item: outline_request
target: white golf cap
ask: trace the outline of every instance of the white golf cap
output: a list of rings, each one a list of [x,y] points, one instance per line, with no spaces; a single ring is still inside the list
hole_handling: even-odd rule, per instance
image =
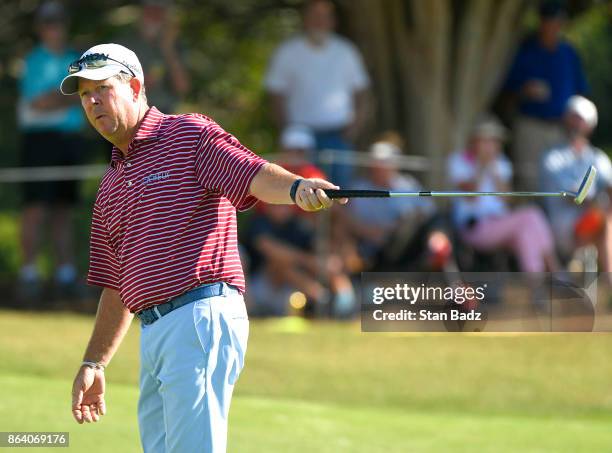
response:
[[[311,150],[316,147],[316,141],[313,132],[308,127],[300,125],[291,125],[283,130],[281,137],[281,147],[288,149],[296,149]]]
[[[376,161],[383,162],[392,162],[396,161],[402,154],[401,150],[399,147],[392,143],[384,141],[380,141],[372,144],[369,150],[370,155],[371,159]]]
[[[566,105],[566,113],[574,113],[580,117],[592,128],[596,127],[598,120],[598,114],[597,109],[594,103],[583,96],[575,95],[569,98]]]
[[[471,136],[475,138],[496,139],[494,140],[505,141],[507,138],[507,131],[506,129],[496,116],[489,114],[484,114],[478,117],[471,132]]]
[[[88,68],[84,63],[81,69],[65,77],[62,81],[60,87],[60,91],[65,95],[71,95],[77,93],[78,89],[78,77],[85,78],[91,80],[104,80],[120,73],[124,72],[134,76],[144,84],[144,76],[142,67],[135,53],[122,45],[110,43],[97,45],[89,49],[81,55],[79,62],[88,56],[103,55],[108,58],[102,66],[94,68]]]

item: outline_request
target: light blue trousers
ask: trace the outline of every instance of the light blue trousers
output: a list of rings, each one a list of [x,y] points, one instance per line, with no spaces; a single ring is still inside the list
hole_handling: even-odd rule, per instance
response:
[[[218,453],[226,451],[228,414],[234,385],[243,367],[248,338],[249,322],[242,294],[232,293],[224,295],[201,299],[170,312],[152,324],[141,328],[141,355],[140,396],[138,404],[138,418],[142,445],[145,453]]]

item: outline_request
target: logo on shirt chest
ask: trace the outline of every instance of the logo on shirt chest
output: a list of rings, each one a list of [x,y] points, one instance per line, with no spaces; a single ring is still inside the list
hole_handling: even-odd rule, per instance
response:
[[[170,171],[168,170],[166,171],[165,171],[149,175],[143,178],[143,184],[155,183],[156,182],[165,180],[169,179],[170,175]]]

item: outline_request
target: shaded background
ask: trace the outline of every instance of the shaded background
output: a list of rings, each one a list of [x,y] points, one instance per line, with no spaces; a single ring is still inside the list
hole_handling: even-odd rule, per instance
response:
[[[439,163],[457,144],[461,144],[476,114],[484,110],[498,107],[497,91],[516,46],[537,25],[537,2],[516,0],[498,1],[462,1],[440,0],[421,2],[402,0],[371,1],[367,0],[351,1],[338,1],[339,31],[354,41],[363,53],[367,68],[372,78],[373,106],[367,128],[362,132],[358,143],[362,149],[377,132],[396,128],[406,137],[408,154],[420,154]],[[299,1],[260,0],[206,1],[175,1],[175,6],[186,64],[192,78],[192,88],[180,107],[180,111],[198,111],[211,116],[249,147],[264,155],[277,149],[277,132],[273,126],[262,84],[263,77],[273,51],[282,40],[300,28]],[[612,139],[612,2],[579,0],[567,2],[569,18],[566,36],[579,50],[591,88],[591,97],[599,108],[600,120],[593,141],[599,148],[610,149]],[[8,0],[0,6],[0,167],[16,167],[19,141],[15,119],[16,85],[23,58],[36,41],[32,25],[35,11],[41,2],[34,0]],[[65,1],[70,16],[70,40],[79,51],[99,42],[107,42],[136,25],[140,4],[136,2],[110,1],[83,2]],[[0,186],[0,279],[5,282],[17,274],[19,259],[16,222],[19,205],[18,191],[10,184]],[[86,244],[90,206],[98,181],[89,181],[85,184],[83,209],[79,211],[79,243]],[[107,162],[109,148],[89,129],[90,146],[83,150],[89,162]],[[418,177],[425,182],[441,188],[443,165],[433,165],[431,171]],[[80,247],[79,262],[82,272],[86,266],[86,247]]]

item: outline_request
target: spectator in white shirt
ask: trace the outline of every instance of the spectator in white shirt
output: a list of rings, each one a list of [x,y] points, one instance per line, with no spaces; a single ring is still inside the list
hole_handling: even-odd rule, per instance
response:
[[[274,55],[265,80],[265,86],[271,97],[274,116],[278,126],[282,129],[289,124],[300,124],[308,127],[314,131],[318,150],[327,149],[342,151],[351,149],[365,120],[367,91],[369,79],[358,50],[352,43],[334,33],[335,23],[335,12],[333,3],[327,0],[312,0],[307,2],[303,10],[303,32],[282,44]],[[350,165],[333,164],[328,172],[331,180],[341,186],[346,186],[352,177]],[[316,160],[317,166],[322,163]]]

